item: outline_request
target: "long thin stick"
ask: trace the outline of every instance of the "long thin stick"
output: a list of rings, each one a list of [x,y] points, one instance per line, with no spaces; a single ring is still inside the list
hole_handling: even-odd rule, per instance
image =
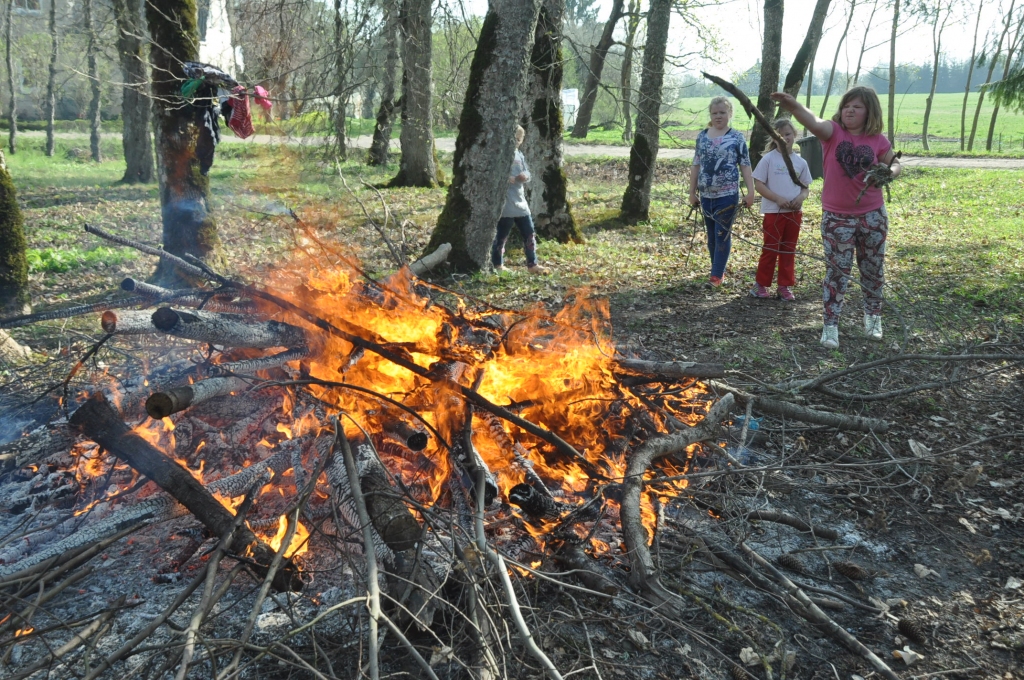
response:
[[[189,263],[181,258],[161,249],[155,248],[139,242],[112,234],[92,225],[85,224],[85,231],[117,244],[126,246],[160,258],[171,263],[184,273],[199,279],[206,279],[209,275],[199,267]]]
[[[740,102],[749,116],[753,116],[771,138],[775,141],[793,182],[802,188],[808,188],[800,179],[792,163],[786,142],[782,138],[774,129],[771,124],[762,113],[739,88],[730,82],[702,71],[703,76],[731,94]]]

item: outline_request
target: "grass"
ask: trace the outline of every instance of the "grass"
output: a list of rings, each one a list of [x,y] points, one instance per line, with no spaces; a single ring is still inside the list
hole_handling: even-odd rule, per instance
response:
[[[686,161],[659,162],[649,223],[626,227],[616,219],[624,183],[626,159],[593,159],[567,163],[570,202],[587,240],[584,244],[540,243],[539,258],[554,269],[553,277],[532,277],[524,272],[522,251],[510,243],[507,259],[512,273],[499,277],[487,273],[447,280],[447,284],[503,307],[521,307],[541,301],[558,307],[578,290],[610,298],[613,318],[620,340],[635,340],[677,356],[725,361],[731,368],[754,369],[763,374],[782,374],[811,359],[816,367],[838,367],[888,351],[876,345],[846,346],[836,353],[816,353],[820,318],[821,245],[816,226],[820,220],[820,181],[813,183],[798,248],[796,306],[751,302],[746,296],[760,252],[760,221],[751,213],[737,220],[726,286],[715,291],[706,288],[707,266],[703,232],[685,204]],[[887,266],[887,330],[906,326],[903,348],[982,337],[994,328],[1019,328],[1024,321],[1024,248],[1019,226],[1024,214],[1024,171],[909,168],[892,189]],[[372,274],[393,270],[377,232],[369,228],[357,199],[380,224],[384,221],[378,194],[361,183],[382,186],[398,168],[369,168],[356,159],[342,165],[349,189],[342,185],[332,167],[311,151],[287,147],[244,145],[219,155],[211,173],[212,203],[231,270],[256,281],[261,269],[286,259],[302,236],[282,213],[291,207],[326,240],[341,242],[355,251]],[[81,231],[86,221],[152,244],[160,241],[160,213],[156,187],[118,185],[124,167],[114,154],[101,164],[41,155],[42,139],[31,139],[8,159],[25,215],[30,250],[34,304],[41,309],[64,300],[84,300],[109,293],[122,276],[147,277],[153,259],[110,247]],[[423,250],[445,199],[445,189],[381,189],[392,214],[390,236],[414,256]],[[851,291],[848,308],[859,306],[859,291]],[[849,312],[843,323],[856,323],[856,313]],[[743,325],[756,315],[754,327]]]

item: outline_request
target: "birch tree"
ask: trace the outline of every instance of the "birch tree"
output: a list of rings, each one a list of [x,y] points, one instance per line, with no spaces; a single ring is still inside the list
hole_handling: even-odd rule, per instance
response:
[[[453,179],[448,191],[445,204],[427,248],[430,253],[446,241],[454,247],[448,259],[455,268],[469,271],[482,269],[489,265],[489,253],[508,186],[508,175],[515,151],[514,135],[517,124],[517,114],[522,108],[540,4],[539,0],[491,0],[481,29],[471,67],[469,84],[461,113],[454,157]]]
[[[624,194],[619,217],[628,224],[649,220],[650,194],[659,147],[660,118],[666,47],[673,0],[651,0],[647,23],[647,40],[643,59],[641,82],[638,94],[636,131],[630,153],[628,184]]]
[[[561,48],[564,0],[542,0],[535,33],[527,95],[524,99],[522,121],[526,134],[521,150],[532,173],[532,181],[527,186],[528,200],[538,236],[564,243],[571,241],[579,243],[584,241],[575,222],[567,196],[567,181],[563,168],[563,116],[561,102],[563,63]]]
[[[965,88],[960,120],[960,148],[962,152],[966,147],[966,119],[967,107],[974,70],[977,60],[977,40],[983,8],[980,0],[979,0],[972,43],[972,48]]]
[[[953,0],[937,0],[931,5],[924,8],[932,20],[933,59],[932,66],[932,77],[922,124],[922,145],[924,150],[929,150],[928,131],[929,122],[938,79],[939,66],[942,44],[942,35],[952,14]]]
[[[576,119],[571,136],[575,138],[586,138],[589,128],[601,81],[601,77],[608,53],[614,43],[614,31],[617,24],[623,15],[624,0],[613,0],[609,17],[605,24],[601,37],[591,53],[588,72],[584,89]]]
[[[55,152],[55,140],[54,135],[56,100],[56,78],[58,69],[59,49],[59,37],[57,25],[57,2],[51,0],[48,16],[48,30],[51,40],[51,46],[45,104],[45,114],[47,122],[46,133],[46,148],[45,152],[48,157],[52,157]]]

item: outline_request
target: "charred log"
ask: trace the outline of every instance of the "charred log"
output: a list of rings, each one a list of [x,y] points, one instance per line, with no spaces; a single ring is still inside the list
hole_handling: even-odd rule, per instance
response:
[[[152,322],[159,330],[174,336],[225,346],[260,348],[283,347],[293,348],[307,345],[307,336],[301,328],[278,321],[253,321],[240,316],[200,311],[175,310],[169,307],[163,307],[152,313]]]
[[[249,386],[246,382],[239,378],[233,377],[219,377],[200,381],[190,385],[181,386],[162,392],[155,392],[146,400],[146,411],[153,419],[161,419],[185,409],[194,404],[198,404],[213,398],[247,390]]]
[[[565,571],[569,572],[587,588],[611,596],[617,595],[621,591],[621,586],[613,570],[606,567],[586,554],[580,546],[566,542],[560,550],[555,553],[555,560]]]
[[[622,369],[646,375],[661,376],[672,378],[720,378],[725,376],[724,365],[720,364],[703,364],[695,362],[678,362],[674,361],[664,362],[647,361],[636,359],[619,359],[618,364]]]
[[[235,518],[190,473],[129,429],[102,394],[97,394],[76,411],[69,421],[71,426],[132,466],[136,471],[148,477],[184,506],[216,536],[226,536],[232,529]],[[230,548],[236,553],[244,555],[251,554],[257,569],[264,571],[274,557],[275,551],[256,537],[249,529],[243,527],[236,531]],[[282,568],[274,580],[274,587],[280,590],[299,589],[301,585],[294,567],[289,563]]]

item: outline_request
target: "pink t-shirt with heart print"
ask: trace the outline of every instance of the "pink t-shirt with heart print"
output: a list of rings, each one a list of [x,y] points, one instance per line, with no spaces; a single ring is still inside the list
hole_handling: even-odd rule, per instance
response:
[[[865,172],[889,152],[891,145],[885,135],[852,135],[839,124],[831,121],[833,133],[830,139],[822,141],[824,183],[822,191],[822,205],[824,210],[837,214],[860,215],[879,209],[885,204],[881,187],[869,187],[858,202],[857,198],[865,185]]]

